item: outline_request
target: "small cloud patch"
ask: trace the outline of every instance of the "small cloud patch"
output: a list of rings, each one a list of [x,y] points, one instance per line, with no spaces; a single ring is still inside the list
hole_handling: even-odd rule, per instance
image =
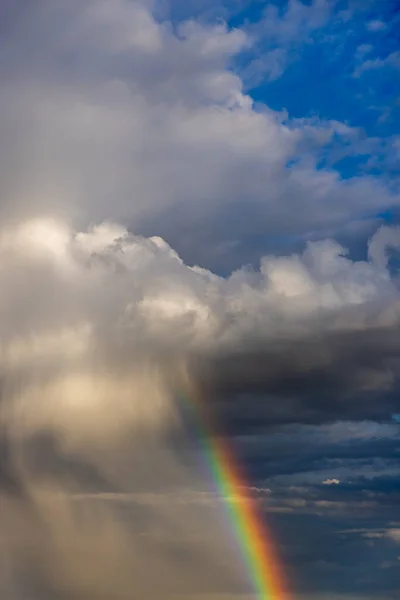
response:
[[[371,32],[385,31],[383,30],[387,29],[387,27],[386,23],[380,20],[371,20],[373,21],[369,21],[366,25],[367,30]]]

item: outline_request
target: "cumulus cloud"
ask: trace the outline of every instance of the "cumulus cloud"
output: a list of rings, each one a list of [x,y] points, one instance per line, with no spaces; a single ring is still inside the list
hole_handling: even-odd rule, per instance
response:
[[[220,261],[251,234],[265,237],[278,231],[283,235],[306,235],[338,227],[348,218],[398,203],[398,197],[376,178],[342,181],[336,172],[315,170],[315,138],[309,149],[309,131],[305,134],[302,126],[265,107],[255,110],[251,98],[244,93],[242,80],[231,68],[233,58],[253,44],[253,34],[221,24],[203,25],[193,21],[177,24],[156,21],[147,2],[120,0],[111,4],[108,0],[65,3],[61,1],[32,3],[19,11],[3,5],[3,21],[9,23],[1,38],[5,50],[0,62],[3,90],[0,109],[3,136],[1,213],[3,221],[52,212],[80,227],[107,219],[122,222],[138,233],[161,235],[192,260],[204,264]],[[313,23],[307,6],[295,1],[289,11],[295,21]],[[326,2],[317,2],[315,24],[328,10]],[[279,72],[280,58],[275,56],[273,71]],[[328,143],[333,133],[319,142]],[[235,215],[245,213],[245,221]],[[211,245],[221,250],[210,252]]]
[[[117,417],[104,422],[105,428],[126,427],[131,419],[164,420],[163,411],[170,408],[159,401],[157,410],[142,408],[122,399],[125,380],[128,397],[133,365],[144,357],[168,362],[171,374],[186,363],[192,374],[207,386],[233,393],[246,386],[254,387],[254,392],[280,394],[289,398],[297,386],[298,395],[313,393],[326,384],[347,394],[390,391],[396,383],[398,348],[396,340],[399,322],[399,296],[397,284],[387,269],[387,247],[399,245],[398,230],[387,228],[380,229],[370,242],[370,261],[352,262],[343,249],[333,241],[310,243],[302,255],[262,258],[259,271],[239,270],[225,279],[205,269],[186,265],[175,251],[162,239],[134,236],[122,227],[110,224],[95,226],[85,232],[76,232],[63,222],[50,219],[36,219],[5,228],[0,233],[1,262],[0,279],[2,290],[1,370],[7,382],[33,373],[39,386],[29,390],[37,399],[18,393],[25,415],[31,410],[33,420],[46,419],[54,425],[55,414],[66,401],[65,411],[80,414],[79,424],[73,434],[90,423],[92,411],[98,411],[97,404],[69,400],[70,396],[101,396],[112,406],[112,374],[106,370],[120,371],[120,404],[126,408]],[[104,378],[98,380],[96,393],[85,373],[100,366],[106,367]],[[57,374],[58,404],[53,403],[52,372]],[[61,409],[60,428],[68,427]],[[50,377],[50,388],[42,387]]]
[[[35,598],[99,598],[102,594],[122,599],[137,593],[150,599],[201,590],[205,571],[211,588],[240,585],[244,574],[224,542],[217,547],[209,535],[201,535],[219,508],[207,512],[192,504],[180,509],[167,495],[168,489],[182,490],[193,483],[193,459],[181,460],[179,452],[186,448],[180,416],[172,394],[175,372],[179,374],[179,362],[163,353],[163,321],[188,319],[188,331],[176,345],[185,348],[186,334],[199,326],[192,310],[190,294],[179,292],[180,279],[185,290],[185,268],[176,253],[160,238],[147,239],[131,237],[124,228],[105,224],[80,234],[54,218],[23,222],[2,231],[0,243],[2,256],[1,278],[7,292],[2,296],[1,367],[2,378],[1,423],[3,448],[1,510],[8,523],[2,529],[7,558],[2,585],[10,586],[16,599],[28,593]],[[148,298],[160,299],[156,283],[162,278],[177,278],[176,292],[189,304],[187,310],[177,311],[174,299],[165,301],[165,317],[162,312],[158,328]],[[140,492],[129,503],[128,512],[120,502],[111,502],[105,492],[123,498],[129,493]],[[149,494],[159,496],[157,506],[148,501]],[[176,556],[185,556],[185,575]],[[237,578],[231,568],[235,563],[242,574]],[[157,578],[150,577],[150,568],[157,571]],[[148,493],[141,501],[140,491]],[[216,549],[211,559],[210,546]]]
[[[135,236],[122,227],[107,223],[78,232],[61,220],[40,218],[2,227],[0,273],[2,319],[0,365],[2,376],[1,425],[5,435],[3,508],[11,521],[25,524],[12,535],[10,578],[26,544],[39,545],[44,551],[37,557],[39,585],[72,596],[87,588],[87,598],[95,597],[104,582],[102,564],[113,564],[106,581],[122,599],[131,588],[156,598],[158,591],[139,577],[148,556],[160,570],[160,589],[173,590],[199,585],[195,565],[200,561],[209,568],[202,554],[209,543],[198,538],[197,526],[209,517],[201,513],[204,503],[187,503],[185,516],[176,503],[133,502],[142,523],[163,533],[136,546],[139,532],[125,533],[119,502],[93,508],[94,498],[86,492],[121,494],[190,488],[196,471],[177,392],[203,394],[212,411],[227,399],[230,407],[246,405],[247,400],[236,396],[243,388],[254,391],[258,406],[264,411],[263,422],[309,420],[311,410],[329,415],[329,402],[305,395],[300,388],[318,392],[330,376],[348,397],[345,407],[336,399],[330,410],[347,414],[359,404],[357,394],[393,389],[397,376],[399,303],[398,290],[387,269],[384,246],[396,244],[396,232],[380,231],[370,244],[370,262],[352,262],[334,241],[310,244],[302,255],[263,258],[258,272],[241,269],[225,279],[203,268],[188,266],[163,239]],[[178,520],[182,527],[197,525],[189,540],[180,534],[181,551],[193,553],[187,578],[182,580],[170,555],[177,538],[167,533]],[[234,559],[226,548],[214,546],[220,559],[209,557],[226,575],[215,575],[215,585],[244,585],[232,576]],[[76,550],[93,554],[90,569],[73,559]],[[299,388],[295,405],[291,385]],[[76,509],[76,496],[81,497],[81,507]],[[87,522],[86,511],[93,515]]]
[[[319,406],[315,395],[325,384],[349,397],[348,406],[332,405],[331,409],[345,414],[357,409],[356,395],[387,391],[393,406],[382,403],[379,410],[396,410],[396,402],[390,394],[396,384],[398,352],[399,296],[396,282],[390,277],[384,257],[386,245],[397,245],[398,230],[381,229],[370,242],[370,262],[352,262],[341,247],[331,241],[310,244],[302,255],[263,258],[259,271],[238,270],[226,279],[202,268],[188,266],[163,239],[137,237],[117,225],[105,224],[78,233],[60,221],[39,219],[4,228],[0,235],[1,260],[0,267],[2,325],[0,355],[5,394],[14,400],[4,403],[3,418],[22,428],[14,414],[16,404],[24,417],[24,427],[38,431],[55,428],[67,444],[87,445],[90,440],[119,438],[133,426],[163,428],[174,421],[173,407],[166,391],[176,377],[184,388],[188,374],[213,397],[235,396],[242,390],[286,398],[286,409],[267,398],[258,401],[280,421],[306,419],[328,409],[326,400]],[[149,384],[153,391],[152,405],[141,402]],[[111,419],[110,409],[119,406]],[[298,400],[292,404],[296,387]]]
[[[133,349],[144,343],[184,352],[230,351],[233,346],[251,343],[270,344],[289,335],[293,341],[314,337],[316,333],[357,332],[396,326],[398,317],[398,288],[387,269],[388,251],[400,244],[399,231],[395,228],[381,228],[372,238],[369,245],[370,260],[355,262],[346,257],[346,250],[332,240],[310,243],[302,254],[285,257],[266,256],[261,261],[259,271],[242,268],[225,279],[204,268],[186,265],[176,252],[160,237],[145,238],[131,234],[122,227],[106,223],[78,233],[63,222],[51,219],[36,219],[3,229],[0,235],[2,253],[3,313],[8,316],[3,326],[3,361],[9,367],[22,363],[26,357],[49,358],[60,353],[82,354],[106,330],[109,337],[107,344],[121,342],[106,329],[118,331],[119,337]],[[57,346],[57,340],[52,338],[54,326],[70,343]],[[24,318],[12,319],[12,312],[17,308]],[[27,334],[29,342],[25,349],[20,338]]]

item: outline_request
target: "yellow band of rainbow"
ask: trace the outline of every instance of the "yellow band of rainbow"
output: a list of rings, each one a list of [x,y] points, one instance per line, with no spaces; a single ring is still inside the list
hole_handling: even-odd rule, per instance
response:
[[[232,450],[229,445],[222,437],[215,434],[215,428],[204,403],[198,394],[192,393],[189,398],[186,394],[181,397],[185,405],[190,411],[196,428],[204,459],[210,472],[219,495],[223,498],[230,524],[248,571],[255,595],[256,600],[289,600],[285,587],[280,569],[276,551],[256,500],[249,495],[243,496],[243,490],[249,487]]]

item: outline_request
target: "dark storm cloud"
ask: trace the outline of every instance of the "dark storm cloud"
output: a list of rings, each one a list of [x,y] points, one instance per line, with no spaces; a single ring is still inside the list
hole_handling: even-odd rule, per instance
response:
[[[340,419],[387,419],[400,408],[399,397],[397,390],[399,373],[400,341],[399,329],[397,325],[393,327],[374,328],[370,331],[360,331],[322,334],[305,340],[272,343],[270,348],[261,345],[256,349],[250,348],[248,352],[240,350],[224,357],[216,357],[204,376],[206,394],[213,398],[222,412],[224,422],[234,428],[259,427],[275,423],[327,422]]]

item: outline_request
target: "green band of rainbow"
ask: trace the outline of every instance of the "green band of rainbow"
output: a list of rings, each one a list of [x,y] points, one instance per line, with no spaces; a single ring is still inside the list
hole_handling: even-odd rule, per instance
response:
[[[259,507],[255,499],[247,495],[243,497],[243,489],[248,488],[248,484],[230,447],[224,439],[215,435],[214,427],[204,404],[198,394],[191,394],[190,398],[186,395],[181,397],[191,414],[204,459],[210,472],[219,495],[223,498],[230,524],[232,528],[250,577],[257,600],[288,600],[288,595],[284,590],[283,579],[280,571],[275,549],[260,513]]]

